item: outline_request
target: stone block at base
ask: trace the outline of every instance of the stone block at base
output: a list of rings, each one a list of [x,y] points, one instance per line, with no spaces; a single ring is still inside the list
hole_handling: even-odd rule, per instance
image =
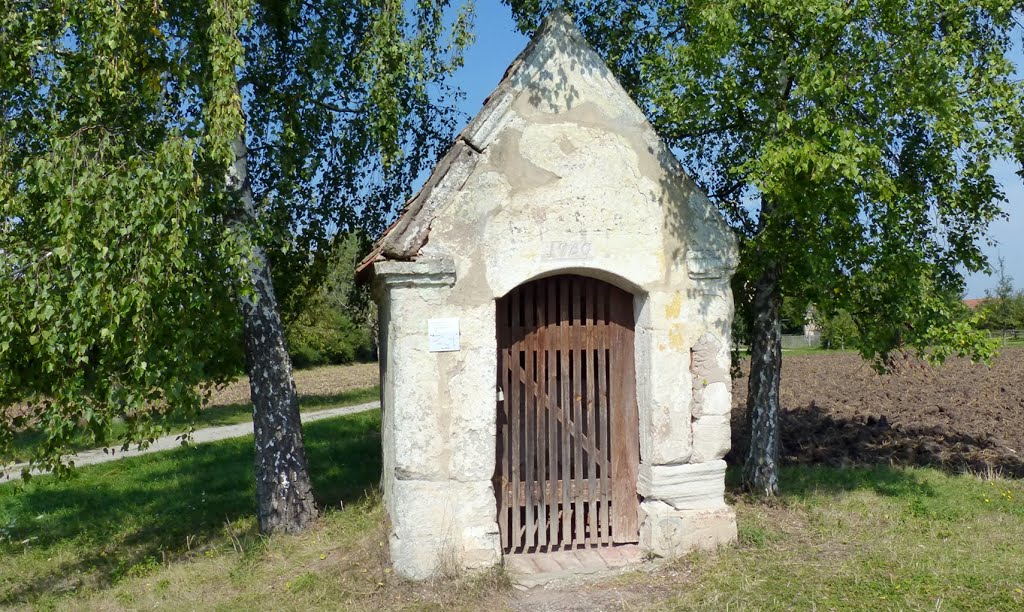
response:
[[[662,466],[641,465],[638,482],[638,491],[648,502],[659,501],[664,502],[676,510],[707,510],[725,507],[724,497],[726,462],[721,460],[697,464]]]
[[[736,517],[733,508],[725,507],[712,510],[701,510],[679,511],[662,502],[643,502],[640,507],[645,515],[640,532],[640,544],[645,552],[661,557],[671,557],[680,556],[694,550],[713,550],[721,546],[734,543],[737,539]]]
[[[501,557],[499,534],[495,518],[494,495],[490,482],[425,481],[395,480],[393,484],[393,499],[386,500],[391,517],[390,551],[392,562],[397,573],[410,579],[423,579],[434,576],[490,567],[500,563]]]

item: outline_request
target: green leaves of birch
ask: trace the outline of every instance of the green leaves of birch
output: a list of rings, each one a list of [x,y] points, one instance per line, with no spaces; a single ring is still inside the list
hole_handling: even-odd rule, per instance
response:
[[[75,444],[118,445],[149,440],[163,431],[159,417],[171,410],[193,415],[200,405],[203,385],[234,370],[221,355],[237,317],[223,278],[224,237],[219,212],[201,197],[203,181],[195,166],[198,144],[190,117],[173,103],[185,93],[175,89],[178,70],[163,13],[151,3],[123,4],[58,3],[48,12],[23,2],[10,15],[0,45],[30,67],[3,65],[3,95],[9,102],[0,131],[0,167],[5,180],[0,198],[4,231],[0,239],[0,319],[0,415],[0,458],[10,460],[13,433],[25,429],[37,431],[39,442],[28,457],[44,468],[63,470],[61,459]],[[115,418],[125,424],[116,440],[111,434]]]
[[[237,372],[240,335],[236,301],[239,272],[253,240],[269,251],[287,310],[298,310],[302,288],[315,288],[336,231],[378,231],[449,138],[456,119],[445,79],[460,62],[472,12],[441,2],[342,2],[338,0],[183,0],[175,3],[145,0],[25,0],[0,11],[0,399],[0,463],[11,461],[13,432],[27,429],[40,435],[32,457],[40,466],[57,469],[74,444],[142,443],[160,433],[165,413],[194,414],[202,404],[203,388]],[[225,172],[234,158],[232,143],[239,134],[246,134],[257,217],[241,233],[229,229],[236,206],[224,189]],[[126,423],[115,441],[110,435],[117,420]]]

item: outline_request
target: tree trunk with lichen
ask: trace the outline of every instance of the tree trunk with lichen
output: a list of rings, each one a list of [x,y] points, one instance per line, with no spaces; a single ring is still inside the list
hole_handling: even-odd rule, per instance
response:
[[[742,473],[744,487],[750,492],[771,497],[778,494],[778,474],[780,450],[779,395],[782,362],[781,345],[781,308],[780,273],[777,264],[769,264],[756,280],[752,307],[754,315],[751,333],[751,359],[747,397],[749,443]]]
[[[243,318],[247,373],[249,377],[253,411],[258,526],[262,533],[301,531],[310,525],[317,515],[307,464],[295,385],[283,327],[273,287],[270,267],[265,251],[254,243],[248,264],[249,284],[253,292],[239,296],[240,308]],[[233,145],[235,157],[227,182],[227,188],[236,193],[241,207],[240,224],[249,224],[254,218],[254,204],[247,172],[247,150],[243,139],[239,137]]]

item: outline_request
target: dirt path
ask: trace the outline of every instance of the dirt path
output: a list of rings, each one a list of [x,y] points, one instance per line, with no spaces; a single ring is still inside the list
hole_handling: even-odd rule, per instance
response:
[[[626,585],[618,587],[602,587],[589,585],[561,585],[556,587],[535,587],[512,599],[508,605],[513,612],[608,612],[640,609],[644,603],[650,603],[643,594],[633,585]]]

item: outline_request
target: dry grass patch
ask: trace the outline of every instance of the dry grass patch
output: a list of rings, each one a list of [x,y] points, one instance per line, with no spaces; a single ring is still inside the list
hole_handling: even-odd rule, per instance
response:
[[[711,553],[696,552],[650,571],[628,573],[608,582],[543,594],[559,610],[594,609],[619,610],[999,610],[1024,608],[1024,569],[1018,560],[1024,557],[1024,482],[989,473],[950,475],[934,469],[885,467],[850,469],[799,466],[783,470],[783,496],[770,502],[736,494],[729,500],[738,514],[739,544]],[[622,597],[618,603],[610,603],[609,593]],[[539,596],[531,594],[525,601],[535,604]],[[533,609],[513,603],[516,609]]]
[[[161,567],[152,573],[122,581],[114,589],[98,592],[86,599],[66,600],[57,608],[81,610],[155,609],[284,610],[334,609],[345,610],[478,610],[490,607],[488,602],[500,599],[508,588],[508,581],[498,571],[424,583],[415,583],[395,577],[386,555],[384,514],[377,500],[369,500],[344,510],[327,512],[310,532],[301,535],[261,538],[249,532],[230,548],[224,547],[188,562]]]
[[[262,537],[256,529],[251,436],[82,468],[73,480],[57,481],[50,477],[0,485],[0,607],[80,610],[162,609],[289,610],[328,609],[482,609],[503,598],[509,580],[499,571],[426,583],[412,583],[395,577],[388,562],[384,513],[375,495],[380,477],[379,411],[313,422],[305,426],[307,450],[319,506],[326,509],[317,526],[302,535]]]

